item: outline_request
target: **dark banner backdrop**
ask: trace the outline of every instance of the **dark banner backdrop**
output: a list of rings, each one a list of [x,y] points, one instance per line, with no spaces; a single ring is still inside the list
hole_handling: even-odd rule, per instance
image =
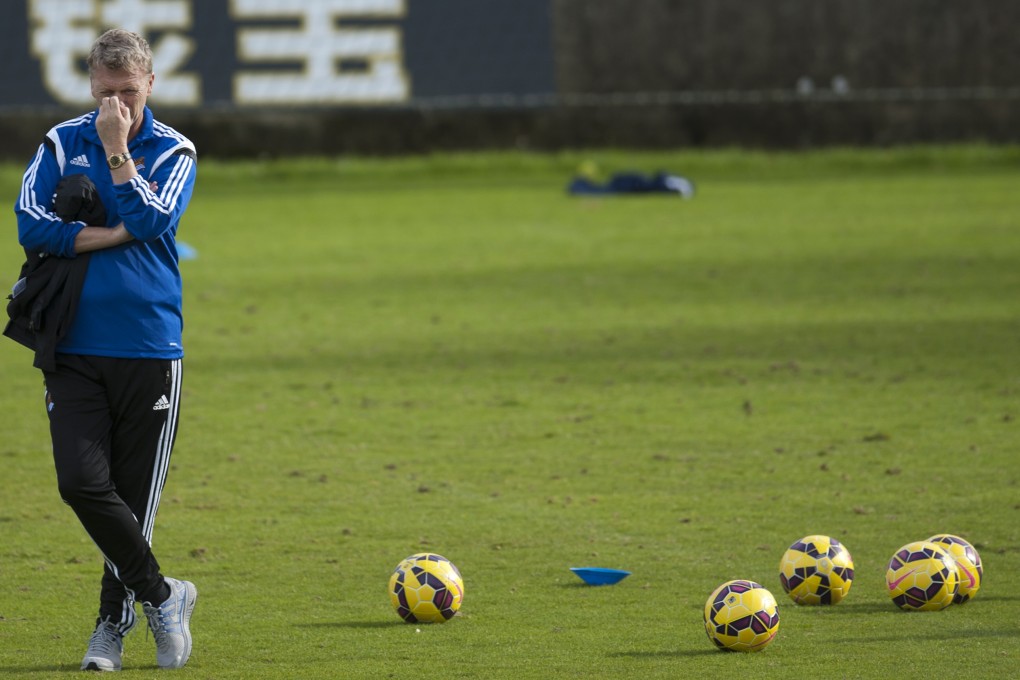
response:
[[[225,109],[279,107],[411,106],[414,102],[457,97],[512,96],[555,92],[550,1],[544,0],[320,0],[311,3],[299,0],[6,0],[0,34],[4,57],[0,62],[0,108],[79,107],[90,103],[85,57],[93,39],[108,27],[124,27],[147,36],[152,46],[157,83],[152,102],[164,107]]]

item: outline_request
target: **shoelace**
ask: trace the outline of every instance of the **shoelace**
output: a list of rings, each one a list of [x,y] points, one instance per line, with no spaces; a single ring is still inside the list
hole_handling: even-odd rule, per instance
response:
[[[120,634],[118,633],[116,625],[108,619],[99,624],[90,639],[88,649],[90,653],[98,653],[108,657],[119,653],[119,648]]]
[[[163,649],[168,642],[168,635],[166,631],[166,623],[164,618],[165,614],[162,607],[154,607],[145,613],[149,623],[149,630],[151,630],[155,641],[158,648]],[[145,638],[148,639],[148,630]]]

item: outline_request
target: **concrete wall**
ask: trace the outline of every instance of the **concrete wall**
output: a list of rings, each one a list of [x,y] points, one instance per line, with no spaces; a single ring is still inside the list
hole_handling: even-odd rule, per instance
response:
[[[1020,25],[1020,4],[1012,0],[772,0],[670,0],[619,2],[612,0],[557,0],[554,4],[560,93],[628,93],[669,91],[691,93],[692,102],[586,115],[584,129],[602,128],[604,134],[619,140],[611,119],[634,129],[627,140],[640,145],[693,145],[746,144],[769,146],[795,146],[837,144],[885,144],[966,140],[1017,141],[1020,118],[1020,43],[1015,37]],[[733,101],[712,104],[710,94],[734,91]],[[797,97],[798,82],[805,93]]]

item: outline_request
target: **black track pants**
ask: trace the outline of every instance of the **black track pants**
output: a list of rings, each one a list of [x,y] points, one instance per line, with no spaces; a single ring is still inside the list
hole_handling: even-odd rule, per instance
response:
[[[164,591],[162,574],[150,547],[154,522],[166,477],[177,427],[181,379],[181,360],[127,359],[57,354],[57,371],[45,372],[46,398],[59,492],[106,559],[100,599],[100,619],[111,618],[125,634],[136,623],[133,602]]]

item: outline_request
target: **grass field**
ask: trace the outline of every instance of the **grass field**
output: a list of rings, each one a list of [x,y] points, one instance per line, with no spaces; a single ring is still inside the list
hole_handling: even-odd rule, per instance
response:
[[[185,263],[185,392],[180,434],[153,545],[167,574],[195,581],[201,595],[192,624],[196,650],[181,678],[584,678],[751,677],[758,678],[1017,677],[1020,656],[1020,149],[977,146],[784,154],[736,152],[506,154],[201,165],[198,189],[178,237],[199,254]],[[0,528],[0,677],[59,678],[76,673],[94,618],[101,559],[56,491],[39,375],[27,349],[0,341]],[[936,613],[901,613],[885,594],[885,564],[898,546],[940,532],[962,534],[978,546],[987,579],[974,601]],[[705,637],[701,611],[710,590],[733,577],[760,581],[781,601],[780,635],[761,655],[720,654]],[[405,556],[426,549],[456,562],[467,584],[462,615],[441,626],[404,625],[391,609],[385,587],[391,569]],[[847,600],[831,608],[796,607],[781,591],[776,566],[789,543],[812,532],[837,536],[853,553],[857,575]],[[563,187],[584,160],[608,171],[667,169],[696,181],[697,197],[572,199]],[[140,628],[126,640],[124,677],[158,677],[152,642]],[[13,282],[20,259],[12,210],[1,212],[0,270]],[[584,587],[570,566],[623,567],[633,575],[612,587]],[[0,167],[0,197],[13,206],[22,167]]]

